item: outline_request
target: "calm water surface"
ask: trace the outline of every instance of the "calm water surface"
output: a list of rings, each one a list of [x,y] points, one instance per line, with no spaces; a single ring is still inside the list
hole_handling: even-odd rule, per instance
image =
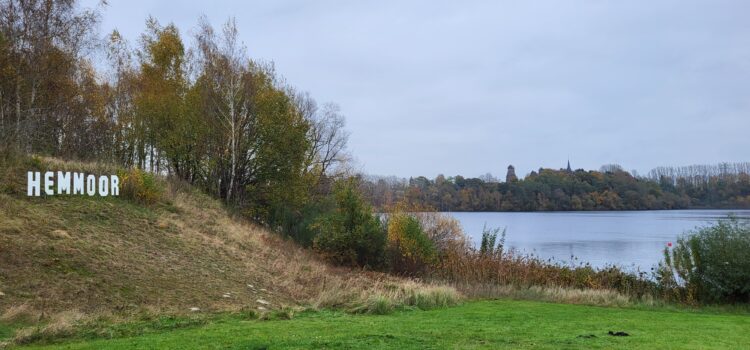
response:
[[[501,212],[479,213],[447,213],[460,221],[465,232],[471,236],[474,243],[478,246],[483,226],[507,228],[506,247],[510,247],[520,252],[533,254],[545,259],[552,259],[560,263],[577,265],[582,262],[588,262],[597,267],[614,264],[631,271],[638,269],[648,271],[662,259],[662,250],[668,242],[674,242],[681,233],[701,226],[705,226],[723,219],[731,213],[742,219],[750,219],[750,210],[671,210],[665,211],[587,212],[553,212],[515,213]]]

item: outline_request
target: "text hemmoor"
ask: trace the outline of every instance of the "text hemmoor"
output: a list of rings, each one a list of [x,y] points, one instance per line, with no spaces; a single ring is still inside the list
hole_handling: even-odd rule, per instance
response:
[[[115,175],[103,175],[98,177],[91,174],[87,175],[84,173],[73,172],[71,177],[71,172],[64,172],[58,171],[55,178],[55,172],[47,171],[42,177],[40,172],[33,172],[29,171],[27,175],[27,196],[40,196],[41,190],[47,195],[73,194],[93,196],[98,193],[101,196],[119,196],[119,178]]]

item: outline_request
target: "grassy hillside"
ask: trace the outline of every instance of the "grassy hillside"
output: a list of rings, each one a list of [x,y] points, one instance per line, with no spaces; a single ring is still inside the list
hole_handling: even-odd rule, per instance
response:
[[[61,162],[53,159],[21,158],[0,162],[0,303],[0,339],[9,336],[8,324],[49,324],[47,331],[54,332],[54,327],[71,325],[86,317],[128,318],[128,315],[198,313],[221,311],[252,310],[258,311],[302,307],[341,307],[350,310],[368,310],[384,300],[391,305],[405,305],[428,302],[453,303],[457,296],[452,289],[425,285],[376,273],[370,273],[328,266],[307,251],[253,224],[231,216],[220,203],[183,184],[159,179],[163,194],[154,205],[141,205],[124,198],[71,196],[25,197],[26,171],[37,169],[84,171],[88,173],[112,173],[117,170],[99,165]]]
[[[236,318],[219,321],[203,326],[167,332],[154,332],[140,336],[106,340],[81,341],[39,348],[50,349],[173,349],[178,348],[221,349],[361,349],[384,348],[405,349],[448,348],[483,349],[610,349],[617,348],[640,349],[744,349],[750,341],[750,336],[746,331],[750,326],[750,318],[742,315],[701,313],[681,311],[623,309],[523,301],[493,301],[470,302],[458,307],[420,312],[399,312],[388,315],[352,315],[334,312],[307,313],[288,321],[249,321]],[[623,331],[630,335],[617,337],[608,335],[609,331]]]

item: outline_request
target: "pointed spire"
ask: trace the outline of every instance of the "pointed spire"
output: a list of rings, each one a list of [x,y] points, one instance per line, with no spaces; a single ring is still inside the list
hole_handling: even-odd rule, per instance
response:
[[[514,182],[518,180],[517,176],[516,176],[514,167],[511,165],[509,165],[508,168],[506,176],[506,182],[511,183],[509,182]]]
[[[567,165],[567,172],[572,172],[572,170],[569,159],[568,158]]]

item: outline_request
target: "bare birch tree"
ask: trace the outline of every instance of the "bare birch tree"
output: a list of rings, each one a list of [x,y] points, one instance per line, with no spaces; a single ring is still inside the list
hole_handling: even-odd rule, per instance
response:
[[[226,202],[230,202],[237,182],[239,157],[241,156],[240,141],[251,124],[252,115],[249,106],[247,86],[244,77],[248,61],[245,47],[239,40],[235,19],[231,18],[223,25],[221,38],[217,39],[213,29],[204,18],[201,22],[201,30],[197,37],[199,48],[203,63],[204,74],[214,94],[212,100],[218,118],[225,131],[226,139],[226,147],[229,154],[229,171],[225,197]]]

